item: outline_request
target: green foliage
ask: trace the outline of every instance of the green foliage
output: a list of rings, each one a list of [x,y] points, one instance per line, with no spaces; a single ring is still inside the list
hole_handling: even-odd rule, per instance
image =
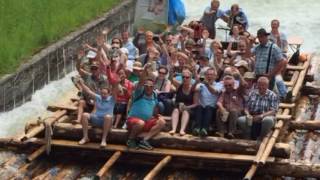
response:
[[[78,27],[99,15],[101,15],[109,9],[120,2],[122,0],[0,0],[0,76],[7,73],[14,72],[24,59],[29,57],[43,47],[57,40],[67,34],[68,32],[73,31]]]

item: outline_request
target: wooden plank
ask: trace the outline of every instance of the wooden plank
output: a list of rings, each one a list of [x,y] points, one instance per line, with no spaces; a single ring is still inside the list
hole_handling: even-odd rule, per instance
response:
[[[320,120],[308,120],[304,121],[291,121],[289,125],[291,129],[295,129],[310,130],[320,130]]]
[[[276,115],[276,119],[279,120],[288,120],[292,119],[292,115],[286,115],[282,114],[280,115]]]
[[[301,89],[304,82],[304,78],[306,74],[306,73],[311,61],[310,57],[304,64],[305,67],[306,65],[306,68],[300,72],[299,77],[294,87],[293,88],[292,92],[293,100],[295,100],[298,94]]]
[[[171,161],[172,157],[173,156],[168,155],[170,156],[167,156],[160,161],[148,174],[144,177],[144,180],[151,180],[155,178],[153,177],[157,177],[156,176],[161,170],[165,166]]]
[[[102,151],[118,151],[130,153],[136,153],[150,155],[167,155],[179,157],[198,158],[202,159],[221,160],[225,160],[243,162],[253,162],[256,156],[250,155],[231,154],[225,153],[203,152],[187,150],[180,150],[160,148],[154,148],[152,151],[140,149],[128,149],[126,146],[122,145],[109,144],[106,148],[102,149],[100,148],[100,144],[98,143],[88,143],[84,145],[79,145],[77,141],[59,140],[52,140],[51,145],[56,146],[75,148],[84,149],[88,149]],[[270,157],[266,160],[270,162],[275,161],[275,157]]]
[[[168,133],[164,132],[160,132],[160,133],[151,139],[150,138],[150,143],[156,147],[189,150],[205,151],[214,152],[236,153],[247,154],[256,154],[258,146],[257,145],[257,141],[250,140],[236,139],[229,139],[218,137],[209,136],[205,138],[201,138],[194,136],[190,135],[180,136],[173,136]],[[59,139],[79,140],[82,135],[82,129],[81,125],[75,125],[68,123],[56,123],[53,129],[54,133],[54,138]],[[128,137],[127,130],[119,129],[112,129],[108,136],[108,142],[112,144],[126,144]],[[101,138],[102,130],[98,128],[89,128],[89,137],[92,142],[100,142]],[[283,157],[287,158],[290,153],[290,147],[285,148],[281,148],[274,148],[273,152],[273,156],[279,157]]]
[[[96,175],[96,178],[101,179],[104,177],[110,168],[116,161],[120,156],[121,155],[121,151],[116,151],[111,157],[103,166]]]
[[[42,145],[42,146],[30,155],[27,157],[27,162],[31,162],[37,158],[43,153],[44,153],[46,149],[46,145]]]
[[[63,110],[74,111],[78,110],[78,107],[73,105],[50,105],[46,108],[51,111]]]
[[[294,86],[297,81],[297,80],[299,76],[299,72],[297,71],[295,71],[291,78],[291,80],[289,82],[285,81],[285,85],[288,86]]]
[[[279,106],[279,108],[293,108],[297,105],[294,103],[280,103]]]
[[[302,65],[303,66],[299,65],[289,65],[289,63],[286,67],[287,70],[293,70],[298,71],[303,70],[306,68]]]

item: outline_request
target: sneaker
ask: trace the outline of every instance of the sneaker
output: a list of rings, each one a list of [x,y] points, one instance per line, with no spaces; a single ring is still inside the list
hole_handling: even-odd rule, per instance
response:
[[[216,132],[215,135],[215,136],[220,137],[224,138],[222,137],[224,137],[224,133],[220,132]]]
[[[151,146],[149,142],[146,140],[140,140],[138,144],[139,147],[143,149],[150,150],[154,149],[153,148],[153,146]]]
[[[127,147],[130,148],[134,149],[138,149],[138,147],[137,143],[135,139],[129,139],[126,144],[127,144]]]
[[[231,133],[229,133],[225,136],[229,139],[234,139],[236,137]]]
[[[201,137],[205,137],[208,136],[207,130],[203,128],[202,128],[199,133],[199,134]]]
[[[195,128],[195,130],[194,128],[192,134],[195,136],[199,136],[200,132],[200,129],[199,128]]]

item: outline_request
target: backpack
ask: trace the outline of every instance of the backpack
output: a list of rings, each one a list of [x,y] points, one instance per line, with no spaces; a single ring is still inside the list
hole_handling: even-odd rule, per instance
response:
[[[141,97],[142,99],[145,94],[145,90],[143,90],[143,92],[138,96],[132,100],[132,104],[133,103],[141,99]],[[152,97],[155,99],[159,98],[157,96],[157,94],[154,90],[153,93]]]
[[[295,52],[294,53],[291,57],[289,61],[289,63],[294,65],[298,65],[299,61],[300,51],[299,49]]]

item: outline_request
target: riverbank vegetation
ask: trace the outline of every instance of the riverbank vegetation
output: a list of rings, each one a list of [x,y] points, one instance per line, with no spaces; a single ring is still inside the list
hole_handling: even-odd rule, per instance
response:
[[[74,1],[68,0],[1,0],[0,3],[0,55],[0,77],[5,74],[14,72],[25,59],[27,59],[42,48],[66,35],[68,33],[75,30],[80,26],[94,18],[102,14],[120,2],[122,0],[96,0],[92,1],[84,0],[78,0]]]

